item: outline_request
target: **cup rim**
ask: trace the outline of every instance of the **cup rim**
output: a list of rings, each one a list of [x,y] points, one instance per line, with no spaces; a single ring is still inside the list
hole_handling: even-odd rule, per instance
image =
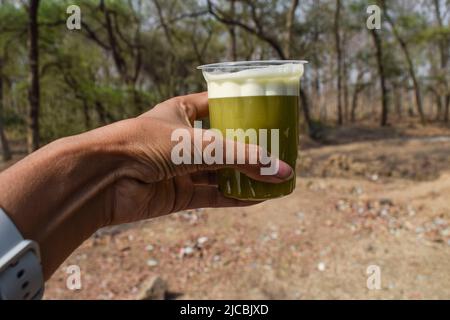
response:
[[[214,69],[218,68],[223,69],[252,69],[263,68],[271,66],[279,66],[287,64],[305,64],[309,62],[305,60],[252,60],[248,61],[231,61],[214,63],[201,65],[196,68],[203,71],[210,69]]]

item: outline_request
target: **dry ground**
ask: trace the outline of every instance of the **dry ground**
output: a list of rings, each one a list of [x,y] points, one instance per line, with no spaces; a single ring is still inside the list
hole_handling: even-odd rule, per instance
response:
[[[168,282],[169,291],[168,298],[187,299],[321,299],[391,299],[450,299],[450,129],[435,127],[422,129],[413,125],[399,129],[347,128],[327,133],[324,141],[331,145],[321,145],[304,140],[300,157],[296,191],[292,195],[247,208],[221,209],[208,209],[178,213],[150,221],[102,230],[86,242],[65,262],[48,283],[45,299],[85,299],[135,299],[143,281],[157,274]],[[72,264],[80,265],[82,275],[82,289],[78,291],[67,290],[65,267]],[[381,290],[369,290],[366,285],[367,277],[366,270],[369,265],[378,265],[381,271]]]

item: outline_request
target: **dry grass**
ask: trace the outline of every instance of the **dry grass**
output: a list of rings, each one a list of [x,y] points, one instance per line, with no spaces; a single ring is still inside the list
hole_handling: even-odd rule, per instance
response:
[[[124,227],[105,230],[88,240],[69,258],[48,283],[46,298],[80,299],[135,298],[141,283],[150,276],[159,275],[169,283],[170,298],[231,299],[391,299],[450,299],[450,174],[450,130],[439,127],[422,127],[406,125],[395,129],[345,128],[331,132],[327,137],[334,145],[316,147],[301,151],[297,189],[292,195],[248,208],[205,210],[178,213],[165,217]],[[83,288],[77,292],[66,290],[64,266],[77,263],[81,268]],[[373,264],[381,267],[382,290],[368,290],[366,268]],[[192,254],[182,256],[179,251],[186,247],[194,249]],[[207,241],[199,246],[197,242],[200,237],[207,237]],[[158,261],[156,266],[147,265],[149,258]]]

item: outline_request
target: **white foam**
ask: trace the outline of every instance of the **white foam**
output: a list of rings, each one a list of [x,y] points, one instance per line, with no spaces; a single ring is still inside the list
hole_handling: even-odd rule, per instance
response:
[[[266,89],[263,83],[249,80],[249,81],[243,83],[243,84],[239,85],[240,92],[240,96],[261,96],[266,95]]]
[[[240,90],[240,84],[232,81],[228,81],[218,82],[212,81],[213,87],[212,86],[213,92],[213,96],[214,96],[218,93],[223,92],[222,96],[226,97],[230,97],[237,96],[234,94],[239,94]],[[208,88],[208,92],[210,92],[209,89],[211,88],[209,87]],[[208,87],[210,84],[211,83],[208,83]]]
[[[286,91],[285,84],[282,82],[277,82],[273,81],[275,82],[268,82],[265,87],[266,96],[267,95],[286,95],[287,89]]]
[[[211,98],[237,97],[244,96],[263,96],[286,95],[294,96],[299,95],[299,82],[304,70],[303,65],[299,64],[287,63],[287,64],[275,66],[269,66],[261,68],[244,70],[235,72],[208,72],[204,71],[203,73],[208,85],[208,96]]]

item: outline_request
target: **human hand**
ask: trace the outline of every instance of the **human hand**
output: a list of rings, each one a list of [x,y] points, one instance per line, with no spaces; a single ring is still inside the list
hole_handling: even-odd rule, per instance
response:
[[[216,179],[216,171],[221,168],[232,167],[257,180],[275,183],[283,182],[291,177],[292,171],[288,164],[280,161],[277,174],[273,176],[260,174],[261,163],[251,164],[247,161],[243,164],[236,164],[232,165],[220,164],[209,165],[203,164],[187,164],[175,165],[171,160],[171,151],[175,143],[171,139],[172,130],[183,128],[190,130],[192,138],[194,130],[202,130],[192,128],[193,122],[208,115],[208,104],[206,92],[173,98],[159,104],[139,117],[131,120],[126,124],[127,130],[126,136],[130,138],[133,146],[130,150],[134,161],[124,169],[123,174],[113,185],[109,198],[111,211],[108,220],[105,224],[117,224],[155,217],[187,209],[210,207],[231,207],[252,205],[260,202],[239,200],[224,197],[218,189]],[[250,154],[259,151],[259,147],[252,145],[246,145],[246,161]]]
[[[171,159],[171,152],[176,142],[171,141],[172,131],[182,128],[189,130],[193,145],[194,131],[203,129],[192,128],[193,121],[208,115],[207,93],[202,93],[173,98],[162,103],[139,117],[118,122],[78,135],[60,139],[47,145],[0,173],[0,205],[8,214],[25,238],[37,241],[40,246],[44,275],[47,280],[65,258],[95,231],[104,226],[142,220],[190,208],[242,206],[257,203],[226,198],[219,192],[215,180],[215,173],[218,169],[227,167],[236,169],[256,180],[275,183],[290,179],[294,171],[286,163],[279,161],[276,175],[261,175],[261,164],[249,164],[249,155],[259,155],[260,148],[255,145],[245,145],[244,164],[174,164]],[[236,148],[238,143],[232,142]]]

